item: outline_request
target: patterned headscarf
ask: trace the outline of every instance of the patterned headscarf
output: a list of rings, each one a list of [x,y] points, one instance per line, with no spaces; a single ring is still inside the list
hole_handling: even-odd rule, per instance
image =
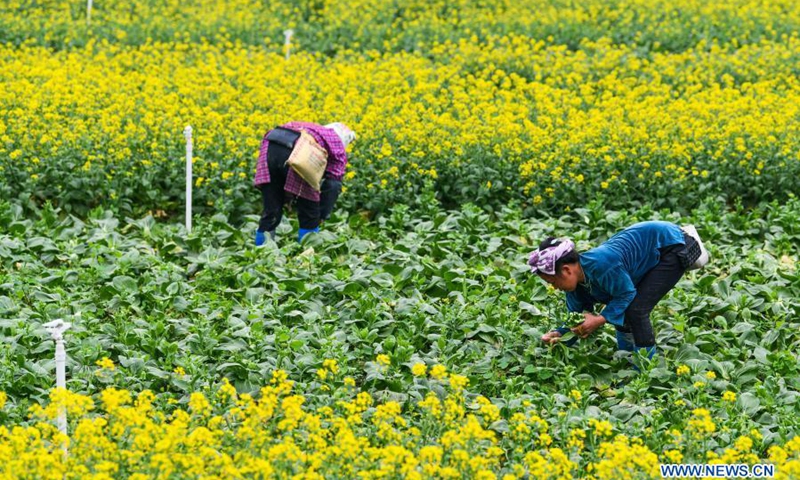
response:
[[[575,249],[575,245],[570,239],[552,239],[550,246],[535,251],[530,254],[528,263],[531,268],[531,273],[543,273],[549,275],[556,275],[555,267],[556,262]],[[559,242],[557,245],[553,245]]]
[[[348,127],[344,124],[339,122],[328,124],[323,126],[325,127],[334,130],[339,138],[340,138],[344,146],[347,147],[350,143],[356,139],[355,133]]]

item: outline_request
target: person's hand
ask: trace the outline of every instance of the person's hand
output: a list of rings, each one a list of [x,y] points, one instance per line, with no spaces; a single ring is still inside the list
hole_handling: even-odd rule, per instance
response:
[[[541,340],[545,343],[549,344],[553,344],[557,343],[562,335],[560,332],[554,330],[549,332],[548,332],[541,337]]]
[[[571,331],[580,337],[585,339],[606,323],[606,319],[601,315],[596,315],[589,313],[584,313],[585,320],[579,325],[571,329]]]

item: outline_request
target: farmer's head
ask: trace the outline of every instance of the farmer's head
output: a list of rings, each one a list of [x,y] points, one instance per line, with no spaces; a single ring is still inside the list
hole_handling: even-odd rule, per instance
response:
[[[338,122],[325,125],[323,125],[327,128],[334,130],[334,131],[340,139],[345,147],[346,147],[356,139],[355,133],[346,125],[343,123]]]
[[[563,291],[574,291],[581,280],[582,271],[579,262],[579,256],[572,241],[568,239],[560,239],[549,237],[542,242],[537,250],[531,253],[528,263],[531,267],[531,271],[556,288]]]

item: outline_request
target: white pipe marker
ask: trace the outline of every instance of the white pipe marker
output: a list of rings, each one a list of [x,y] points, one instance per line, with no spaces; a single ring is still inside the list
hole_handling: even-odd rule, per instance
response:
[[[288,29],[283,32],[285,36],[285,59],[288,61],[290,57],[291,39],[292,36],[294,32],[292,29]]]
[[[186,227],[187,233],[191,231],[192,225],[192,146],[192,126],[186,126],[184,133],[186,141],[186,220]]]
[[[43,325],[46,330],[50,333],[55,343],[56,383],[56,388],[66,389],[66,378],[65,374],[66,356],[63,335],[64,332],[71,327],[71,323],[65,323],[62,319],[58,319]],[[62,406],[59,413],[58,420],[58,428],[63,434],[67,435],[67,423],[66,412]]]

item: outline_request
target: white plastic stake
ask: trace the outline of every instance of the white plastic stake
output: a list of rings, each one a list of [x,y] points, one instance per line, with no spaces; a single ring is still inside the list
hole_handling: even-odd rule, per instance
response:
[[[90,25],[91,19],[91,12],[93,1],[94,0],[87,0],[87,26]]]
[[[283,32],[285,37],[285,46],[284,44],[285,52],[285,59],[288,61],[290,57],[291,39],[292,36],[294,32],[292,29],[288,29]]]
[[[55,353],[56,373],[56,388],[66,389],[66,378],[65,374],[66,356],[63,337],[63,333],[72,326],[70,323],[65,323],[60,318],[44,325],[44,327],[51,335],[56,345]],[[58,421],[58,428],[63,434],[67,435],[67,423],[66,412],[63,407],[59,412]]]
[[[186,220],[186,227],[187,233],[191,231],[192,225],[192,146],[192,126],[186,126],[184,133],[186,141]]]

